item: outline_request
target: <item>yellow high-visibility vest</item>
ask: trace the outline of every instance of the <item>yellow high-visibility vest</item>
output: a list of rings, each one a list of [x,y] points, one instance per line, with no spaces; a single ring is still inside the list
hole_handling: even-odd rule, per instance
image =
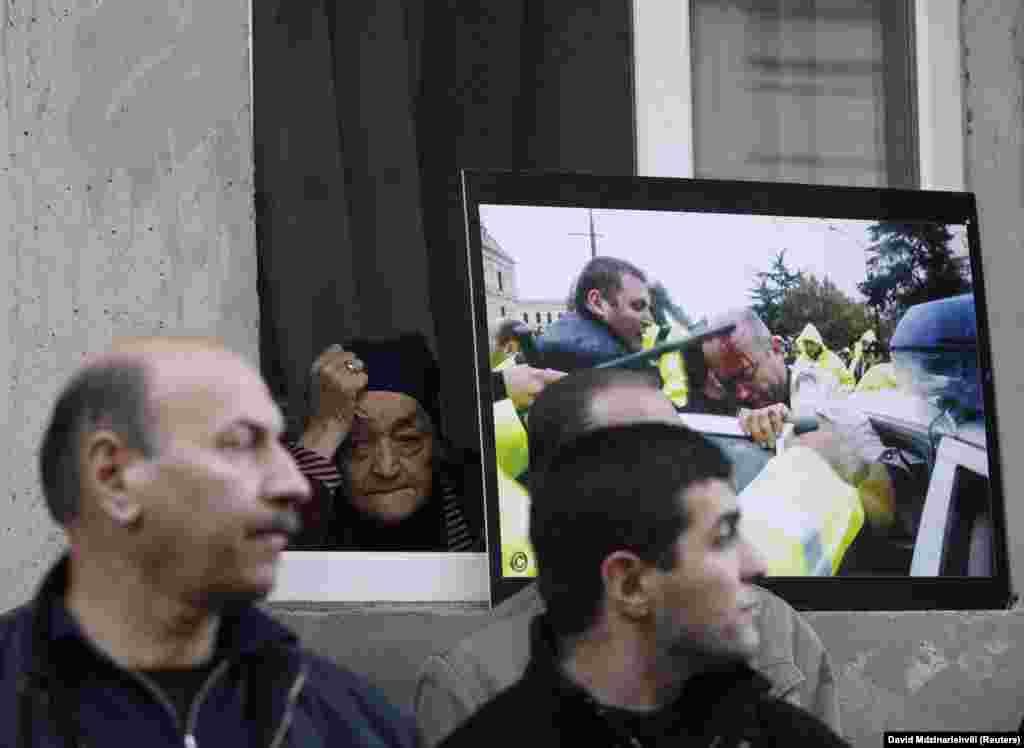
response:
[[[836,574],[846,552],[864,524],[865,514],[857,489],[843,481],[818,453],[808,447],[792,447],[770,460],[762,471],[740,494],[739,501],[742,511],[741,532],[764,557],[771,576],[827,576]]]
[[[677,408],[682,408],[686,406],[688,401],[688,383],[684,358],[681,351],[673,351],[659,357],[657,365],[663,383],[662,388],[663,393],[670,399]],[[689,337],[689,333],[680,325],[673,323],[670,331],[666,336],[660,337],[661,328],[656,325],[649,325],[644,331],[642,343],[644,351],[658,344]]]
[[[894,366],[891,362],[875,364],[863,375],[856,388],[855,392],[867,392],[899,388],[900,384],[899,380],[896,375],[896,371]]]
[[[526,489],[518,480],[527,470],[529,461],[527,432],[511,400],[505,399],[493,405],[496,450],[502,575],[506,577],[535,577],[537,572],[535,555],[529,541],[528,525],[529,513],[529,495]]]

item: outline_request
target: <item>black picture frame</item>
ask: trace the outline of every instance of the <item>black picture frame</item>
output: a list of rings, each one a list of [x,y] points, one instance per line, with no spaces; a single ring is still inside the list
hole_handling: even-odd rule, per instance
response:
[[[493,400],[481,229],[481,206],[545,206],[601,210],[662,211],[869,221],[938,222],[965,227],[977,322],[977,353],[984,412],[991,527],[991,562],[989,576],[885,576],[767,577],[762,584],[801,610],[961,610],[1006,608],[1010,600],[1009,570],[1005,520],[1005,506],[991,358],[988,317],[975,198],[969,193],[736,181],[592,175],[556,172],[505,171],[466,169],[460,173],[466,229],[465,275],[470,281],[465,300],[471,310],[464,333],[474,341],[480,436],[484,467],[487,530],[492,604],[497,604],[530,583],[530,579],[503,576],[493,418],[488,418]]]

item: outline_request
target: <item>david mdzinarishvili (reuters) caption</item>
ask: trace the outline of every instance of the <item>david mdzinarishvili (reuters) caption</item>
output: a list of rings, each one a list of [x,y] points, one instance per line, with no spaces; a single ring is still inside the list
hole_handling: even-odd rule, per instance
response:
[[[1001,732],[885,732],[883,742],[885,746],[901,745],[1021,745],[1021,735],[1017,733]]]

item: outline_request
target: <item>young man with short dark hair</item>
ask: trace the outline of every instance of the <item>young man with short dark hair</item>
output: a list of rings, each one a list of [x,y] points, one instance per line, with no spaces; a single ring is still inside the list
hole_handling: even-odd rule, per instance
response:
[[[453,646],[428,658],[419,672],[415,701],[417,720],[427,745],[434,746],[489,700],[521,678],[529,658],[529,631],[532,618],[545,610],[535,581],[494,609],[488,623]],[[606,426],[641,422],[680,423],[672,402],[658,389],[654,373],[611,368],[579,370],[545,388],[537,398],[529,417],[529,464],[537,476],[563,445],[587,431]],[[771,682],[772,693],[806,709],[838,732],[840,728],[834,673],[822,643],[810,625],[781,598],[760,587],[757,622],[760,642],[752,665]]]
[[[561,448],[532,485],[530,539],[537,556],[539,589],[548,609],[531,623],[531,658],[522,679],[479,710],[441,744],[447,748],[485,744],[513,733],[517,742],[536,748],[553,745],[622,746],[633,748],[666,745],[845,745],[841,738],[807,712],[770,695],[770,683],[747,664],[760,645],[756,619],[759,595],[752,582],[764,573],[763,561],[739,533],[740,516],[727,458],[703,437],[681,426],[662,423],[635,423],[593,430]]]

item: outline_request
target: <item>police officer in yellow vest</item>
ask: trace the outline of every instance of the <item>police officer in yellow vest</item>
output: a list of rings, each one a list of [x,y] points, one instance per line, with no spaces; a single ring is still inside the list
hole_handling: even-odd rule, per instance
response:
[[[497,320],[492,326],[490,332],[490,363],[492,370],[510,359],[514,359],[521,350],[520,337],[532,334],[527,325],[519,320],[505,318]]]
[[[656,322],[645,329],[643,339],[643,350],[649,350],[658,345],[687,340],[692,336],[683,312],[672,300],[666,288],[658,281],[650,286],[652,316]],[[662,391],[679,410],[685,408],[689,402],[689,392],[685,358],[682,349],[662,354],[657,360],[656,364],[662,383]]]
[[[873,360],[874,349],[878,342],[876,334],[873,329],[867,329],[855,343],[852,352],[851,360],[848,366],[848,370],[854,378],[858,382],[873,365],[881,359]]]
[[[860,354],[857,361],[851,368],[858,381],[856,392],[868,392],[900,388],[902,384],[897,368],[893,363],[885,361],[886,352],[885,346],[874,338],[874,333],[869,330],[859,342],[861,346]]]
[[[844,365],[849,370],[850,365],[852,358],[852,351],[850,347],[846,346],[841,349],[838,354]]]
[[[860,393],[899,388],[901,386],[895,366],[890,362],[885,361],[885,347],[877,339],[873,330],[869,329],[856,341],[848,369],[857,383],[855,392]]]
[[[890,362],[883,362],[874,365],[862,376],[855,389],[857,393],[896,389],[901,386],[896,367]]]
[[[502,551],[502,567],[505,576],[535,577],[536,569],[528,540],[529,495],[520,480],[529,467],[527,434],[524,420],[527,411],[535,398],[547,385],[564,377],[565,372],[549,369],[541,369],[517,362],[516,357],[510,355],[492,373],[492,388],[494,392],[493,417],[494,417],[500,521],[500,539]]]
[[[837,378],[841,387],[852,390],[855,384],[854,378],[848,370],[840,357],[826,346],[817,328],[812,323],[808,323],[797,338],[795,344],[798,355],[793,367],[800,368],[815,366],[830,370]]]

